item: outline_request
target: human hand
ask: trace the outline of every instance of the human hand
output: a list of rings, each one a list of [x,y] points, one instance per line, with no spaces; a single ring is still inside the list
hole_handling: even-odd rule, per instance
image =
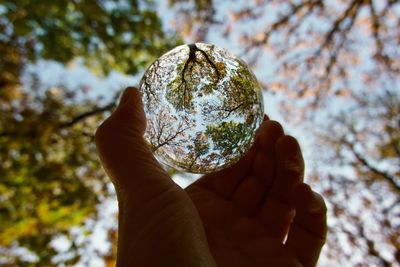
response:
[[[304,166],[299,146],[293,137],[285,136],[282,127],[276,122],[266,120],[260,129],[258,137],[251,150],[236,165],[212,174],[206,175],[184,190],[173,182],[154,157],[142,137],[146,126],[145,118],[139,91],[129,87],[124,93],[120,104],[112,116],[101,125],[96,133],[96,141],[100,158],[117,191],[119,206],[119,232],[117,266],[308,266],[315,266],[326,236],[326,208],[322,198],[310,189],[308,185],[302,183]]]
[[[303,183],[304,164],[299,146],[295,138],[285,135],[280,123],[266,120],[261,127],[255,144],[247,155],[235,165],[219,172],[204,176],[186,189],[197,209],[203,222],[211,252],[219,266],[315,266],[326,237],[327,228],[326,223],[326,206],[321,196],[311,190],[309,186]]]

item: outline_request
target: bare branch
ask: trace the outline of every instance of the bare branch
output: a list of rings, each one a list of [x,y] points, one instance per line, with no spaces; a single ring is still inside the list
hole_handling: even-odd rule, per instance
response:
[[[359,153],[353,149],[352,152],[359,162],[370,171],[379,176],[389,183],[391,187],[395,190],[400,194],[400,185],[397,184],[395,177],[384,171],[380,170],[376,167],[364,157]]]
[[[309,9],[308,13],[306,14],[310,14],[313,9],[318,6],[322,5],[322,0],[317,0],[315,1],[303,1],[296,5],[293,5],[291,9],[287,14],[283,16],[277,21],[271,25],[264,35],[262,39],[255,41],[252,42],[252,46],[260,46],[268,42],[269,37],[272,33],[286,25],[292,17],[299,13],[303,8],[308,7]],[[295,25],[291,31],[292,31],[297,27],[301,25],[299,24]]]
[[[359,8],[364,2],[364,0],[353,0],[345,10],[342,14],[342,15],[338,17],[331,28],[327,33],[323,42],[319,49],[319,51],[321,51],[329,46],[332,42],[335,35],[335,34],[340,33],[345,36],[351,29],[357,16],[359,9]],[[341,31],[341,27],[346,19],[350,19],[350,21],[349,25],[342,30]],[[321,52],[317,52],[318,55]]]
[[[67,122],[62,123],[59,125],[59,129],[67,128],[72,126],[88,118],[89,117],[102,113],[106,111],[110,111],[111,110],[116,106],[114,102],[113,102],[101,107],[99,107],[89,111],[83,113],[75,117],[69,121]]]
[[[400,186],[396,181],[396,177],[393,176],[387,172],[381,170],[375,166],[368,160],[358,152],[355,148],[353,144],[344,138],[341,141],[349,148],[350,152],[354,155],[358,162],[360,164],[368,169],[368,170],[382,178],[385,181],[398,193],[400,194]]]
[[[391,267],[392,266],[390,262],[383,258],[380,253],[376,248],[375,243],[372,239],[370,239],[365,231],[365,228],[363,224],[359,223],[354,223],[354,227],[355,225],[358,233],[357,237],[363,239],[366,244],[368,252],[368,254],[372,256],[378,260],[380,262],[381,266],[387,267]],[[342,231],[348,235],[349,236],[354,236],[354,233],[342,228]],[[354,222],[358,222],[358,218],[348,214],[348,217],[352,219]]]
[[[80,114],[70,120],[66,122],[59,123],[57,127],[54,128],[58,130],[68,128],[74,126],[74,125],[83,121],[90,117],[100,114],[106,111],[110,111],[111,110],[116,106],[115,101],[112,102],[102,107],[98,107],[94,109]],[[7,137],[20,136],[21,134],[16,131],[12,131],[10,132],[4,131],[6,132],[0,132],[0,137]],[[32,135],[32,131],[30,131],[22,135],[23,136],[30,136]]]

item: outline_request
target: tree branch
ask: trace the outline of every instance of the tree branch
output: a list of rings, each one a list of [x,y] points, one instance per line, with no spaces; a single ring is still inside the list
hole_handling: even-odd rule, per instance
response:
[[[61,129],[70,127],[84,120],[89,117],[108,111],[112,109],[116,106],[114,102],[110,103],[105,106],[96,108],[93,110],[86,112],[83,113],[75,117],[69,121],[67,122],[61,123],[58,128]]]
[[[350,18],[351,22],[349,24],[342,32],[343,35],[345,35],[350,31],[353,24],[358,13],[359,7],[360,6],[364,3],[364,0],[353,0],[342,14],[341,16],[337,18],[330,30],[327,33],[325,37],[324,43],[320,46],[319,51],[320,51],[327,47],[332,42],[334,35],[338,32],[340,32],[340,28],[343,22],[348,18]]]
[[[255,47],[260,46],[268,42],[269,36],[275,31],[287,24],[292,17],[298,13],[304,8],[308,6],[310,11],[306,14],[310,14],[313,9],[323,3],[321,0],[317,0],[315,1],[303,1],[296,5],[292,5],[292,9],[269,27],[268,31],[266,31],[262,39],[257,41],[253,41],[251,45]],[[297,23],[297,27],[301,24]],[[302,18],[303,19],[304,15]]]
[[[380,266],[388,267],[392,266],[390,262],[389,262],[381,256],[380,252],[376,249],[375,242],[371,239],[369,238],[365,232],[365,230],[364,225],[360,223],[356,223],[358,220],[359,219],[351,215],[347,215],[355,222],[353,225],[357,227],[358,236],[362,238],[365,242],[368,251],[368,255],[370,255],[374,257],[383,265]],[[354,236],[354,233],[346,229],[342,228],[342,231],[348,235],[350,237]]]
[[[360,163],[370,171],[375,174],[379,176],[384,180],[388,182],[393,189],[399,193],[400,193],[400,185],[396,182],[395,177],[384,171],[380,170],[371,163],[368,160],[355,150],[353,146],[351,145],[350,149],[353,154],[359,162]]]
[[[59,129],[58,130],[71,127],[76,124],[92,116],[102,113],[106,111],[110,111],[111,110],[116,106],[115,101],[112,101],[112,102],[102,107],[98,107],[94,109],[80,114],[73,118],[69,121],[65,122],[61,122],[55,129]],[[18,133],[18,131],[12,131],[8,132],[7,131],[3,132],[0,132],[0,137],[8,137],[21,136],[22,135]],[[30,132],[26,134],[22,134],[23,137],[28,135],[31,136],[32,132]]]

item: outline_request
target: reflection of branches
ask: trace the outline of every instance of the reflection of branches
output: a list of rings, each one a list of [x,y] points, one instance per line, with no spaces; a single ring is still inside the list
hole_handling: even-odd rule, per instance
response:
[[[210,104],[205,108],[203,112],[204,113],[203,115],[211,114],[211,115],[215,112],[217,112],[217,115],[218,119],[223,120],[229,118],[233,112],[237,111],[238,109],[245,110],[249,105],[244,106],[244,102],[240,103],[235,106],[231,107],[227,107],[224,105],[225,103],[222,105],[212,105],[212,103],[208,103]]]
[[[183,136],[184,132],[190,128],[190,126],[185,120],[180,120],[175,129],[174,123],[176,119],[172,117],[167,115],[163,111],[158,114],[156,121],[152,121],[147,122],[149,123],[150,141],[152,146],[153,152],[162,147],[166,145],[172,146],[177,144],[173,142],[178,136]]]
[[[182,69],[177,71],[180,71],[180,77],[178,77],[178,80],[173,81],[169,89],[167,99],[174,102],[174,105],[178,110],[187,109],[191,106],[192,92],[196,85],[194,79],[193,68],[195,64],[200,64],[197,57],[196,52],[200,53],[206,62],[206,63],[210,65],[211,71],[206,68],[207,72],[207,76],[212,77],[214,71],[217,78],[212,80],[216,85],[220,77],[220,73],[215,63],[211,60],[209,55],[203,50],[197,47],[195,43],[188,45],[189,49],[189,53],[188,57],[184,63]],[[175,85],[176,82],[179,85]]]
[[[241,103],[236,106],[232,108],[228,109],[223,109],[221,110],[227,112],[227,114],[223,117],[225,118],[229,117],[231,114],[233,112],[237,110],[243,106],[244,104],[245,103]]]
[[[186,77],[185,79],[187,69],[190,62],[191,64],[192,62],[191,69],[189,76],[191,72],[192,74],[192,69],[194,64],[193,62],[199,63],[198,62],[196,58],[195,51],[193,48],[193,44],[189,46],[189,54],[188,58],[184,64],[184,66],[182,70],[181,71],[181,82],[178,87],[179,92],[178,90],[179,95],[182,91],[183,93],[183,97],[181,97],[180,105],[178,106],[182,107],[189,106],[185,104],[189,102],[189,99],[187,99],[188,95],[188,91]]]
[[[252,130],[255,125],[248,125],[245,123],[238,123],[233,121],[225,122],[225,121],[215,125],[208,125],[207,127],[206,134],[213,140],[215,149],[219,150],[221,155],[228,158],[233,158],[241,154],[246,148],[248,146],[252,136]]]
[[[193,141],[193,145],[189,145],[188,147],[189,151],[191,151],[188,157],[189,161],[190,159],[189,170],[196,171],[194,170],[199,170],[203,167],[208,167],[207,163],[203,162],[204,160],[198,163],[198,159],[209,151],[209,144],[207,139],[205,135],[200,132],[198,132],[194,140],[191,141]],[[205,159],[206,162],[209,159]],[[195,165],[197,162],[197,166]]]
[[[207,54],[206,52],[201,49],[200,49],[194,44],[190,44],[192,45],[189,45],[191,51],[199,51],[201,53],[208,63],[209,63],[216,73],[218,79],[220,78],[220,74],[218,69],[216,65],[212,62],[210,58]],[[212,50],[211,51],[212,53]]]
[[[204,116],[212,120],[218,119],[223,120],[227,119],[233,114],[238,115],[242,115],[247,117],[252,115],[255,106],[257,106],[257,90],[259,90],[257,82],[252,80],[251,74],[245,67],[241,66],[230,78],[228,82],[224,84],[223,96],[220,100],[221,103],[210,101],[206,104],[202,111]]]
[[[150,66],[150,69],[148,70],[143,78],[139,87],[142,91],[145,97],[145,102],[147,106],[147,108],[151,110],[154,108],[155,104],[154,102],[159,102],[159,98],[156,93],[155,90],[156,89],[152,84],[160,83],[162,80],[162,73],[159,73],[161,68],[160,67],[160,62],[161,61],[157,60]]]

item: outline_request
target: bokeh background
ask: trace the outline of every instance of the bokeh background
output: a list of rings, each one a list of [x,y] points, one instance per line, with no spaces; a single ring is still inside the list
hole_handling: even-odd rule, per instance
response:
[[[127,86],[137,85],[145,69],[154,59],[178,44],[200,42],[212,43],[228,49],[248,62],[263,88],[266,113],[273,119],[280,121],[290,134],[297,136],[305,153],[306,181],[325,196],[329,210],[329,236],[318,266],[400,266],[400,0],[247,0],[239,1],[217,0],[173,0],[165,1],[125,0],[40,0],[0,0],[0,266],[112,266],[116,263],[117,209],[114,190],[99,163],[93,140],[95,129],[114,109],[120,92]],[[176,181],[184,187],[199,176],[168,170]]]

